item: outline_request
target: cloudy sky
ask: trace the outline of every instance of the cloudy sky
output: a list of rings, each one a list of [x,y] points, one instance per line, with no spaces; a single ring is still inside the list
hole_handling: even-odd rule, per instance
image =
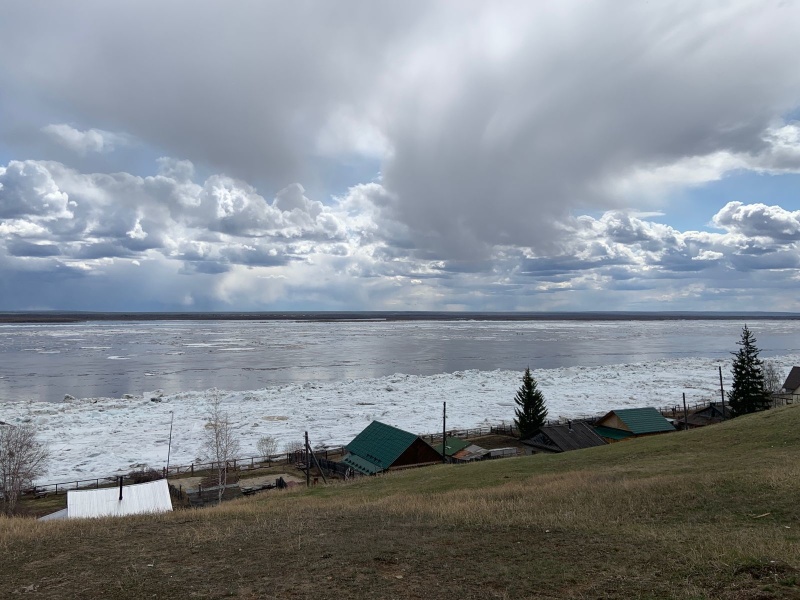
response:
[[[12,0],[4,5],[0,34],[0,310],[800,310],[800,4],[793,2],[462,1],[214,2],[191,0],[125,2]]]

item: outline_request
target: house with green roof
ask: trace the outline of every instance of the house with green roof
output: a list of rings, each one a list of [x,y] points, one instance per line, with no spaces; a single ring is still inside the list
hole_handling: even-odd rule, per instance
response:
[[[414,434],[374,420],[344,448],[349,452],[340,462],[362,474],[372,475],[385,471],[402,467],[417,466],[442,462],[442,455],[420,437]]]
[[[623,409],[612,410],[596,422],[594,426],[595,432],[605,440],[612,443],[632,438],[671,432],[675,431],[675,427],[654,408],[647,407],[645,408]]]

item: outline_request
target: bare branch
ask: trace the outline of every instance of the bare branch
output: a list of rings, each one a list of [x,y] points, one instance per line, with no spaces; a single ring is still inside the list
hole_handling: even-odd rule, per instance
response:
[[[40,476],[44,473],[49,455],[47,448],[36,439],[36,430],[32,425],[12,426],[3,424],[0,428],[0,496],[0,500],[4,512],[9,515],[13,514],[22,491],[28,487],[32,486],[35,478]]]

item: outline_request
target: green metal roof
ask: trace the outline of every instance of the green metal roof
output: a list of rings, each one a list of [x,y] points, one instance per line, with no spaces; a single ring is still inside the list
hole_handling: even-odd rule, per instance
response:
[[[451,456],[457,452],[471,445],[470,442],[465,441],[455,437],[446,437],[446,444],[447,456]],[[440,454],[442,454],[442,445],[441,443],[433,447]]]
[[[640,435],[650,433],[675,431],[675,429],[655,408],[649,407],[644,408],[628,409],[620,409],[612,411],[628,428],[635,435]]]
[[[381,470],[378,466],[366,460],[361,458],[354,454],[350,454],[343,458],[341,462],[366,475],[373,475],[377,473]]]
[[[377,466],[379,471],[388,469],[413,442],[417,439],[417,435],[399,429],[382,423],[378,421],[373,421],[345,447],[349,452]]]
[[[627,438],[632,436],[633,434],[626,431],[608,427],[600,426],[595,426],[594,429],[597,434],[601,437],[609,439],[619,440]]]

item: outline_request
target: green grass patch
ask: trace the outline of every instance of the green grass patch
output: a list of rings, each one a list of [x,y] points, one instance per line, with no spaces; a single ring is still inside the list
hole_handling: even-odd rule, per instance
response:
[[[265,494],[205,510],[187,510],[161,516],[46,523],[26,519],[0,520],[0,598],[33,591],[41,598],[137,598],[179,595],[190,598],[434,598],[448,596],[471,598],[800,598],[800,407],[786,407],[702,429],[635,440],[575,452],[409,470],[349,483]]]

